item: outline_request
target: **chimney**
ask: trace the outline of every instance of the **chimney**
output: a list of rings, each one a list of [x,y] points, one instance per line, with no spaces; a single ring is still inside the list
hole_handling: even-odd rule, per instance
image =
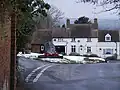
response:
[[[94,22],[93,25],[94,29],[98,29],[98,23],[97,18],[94,18]]]
[[[70,26],[70,19],[67,19],[66,22],[66,27],[69,28]]]

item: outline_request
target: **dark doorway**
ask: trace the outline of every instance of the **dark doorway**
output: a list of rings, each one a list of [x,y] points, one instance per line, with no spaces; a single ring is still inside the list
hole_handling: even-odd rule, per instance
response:
[[[60,53],[65,53],[65,46],[55,46],[57,52]]]

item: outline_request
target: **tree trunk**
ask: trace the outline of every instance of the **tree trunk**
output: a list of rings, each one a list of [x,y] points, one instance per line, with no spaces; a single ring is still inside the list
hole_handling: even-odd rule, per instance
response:
[[[11,57],[10,70],[10,90],[15,90],[16,88],[15,89],[16,85],[16,17],[14,9],[11,15]]]

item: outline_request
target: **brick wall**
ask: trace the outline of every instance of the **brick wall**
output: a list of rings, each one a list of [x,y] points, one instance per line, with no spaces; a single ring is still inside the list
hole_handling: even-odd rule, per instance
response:
[[[32,44],[31,47],[32,52],[39,53],[40,53],[40,45],[38,44]]]
[[[10,36],[11,38],[10,34],[11,35],[10,33],[11,29],[10,31],[11,27],[11,24],[10,19],[7,15],[5,18],[6,18],[3,25],[3,21],[1,25],[1,21],[0,24],[0,90],[9,90],[9,83],[10,69]]]

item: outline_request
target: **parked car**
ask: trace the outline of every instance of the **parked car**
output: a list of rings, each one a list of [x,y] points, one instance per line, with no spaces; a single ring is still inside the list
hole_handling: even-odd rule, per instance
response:
[[[108,61],[109,60],[117,60],[117,54],[115,54],[111,56],[104,58]]]
[[[96,63],[107,62],[107,60],[106,60],[103,58],[102,58],[95,54],[91,54],[87,55],[87,54],[82,56],[87,57],[86,59],[85,57],[85,61],[86,61],[90,63]]]

